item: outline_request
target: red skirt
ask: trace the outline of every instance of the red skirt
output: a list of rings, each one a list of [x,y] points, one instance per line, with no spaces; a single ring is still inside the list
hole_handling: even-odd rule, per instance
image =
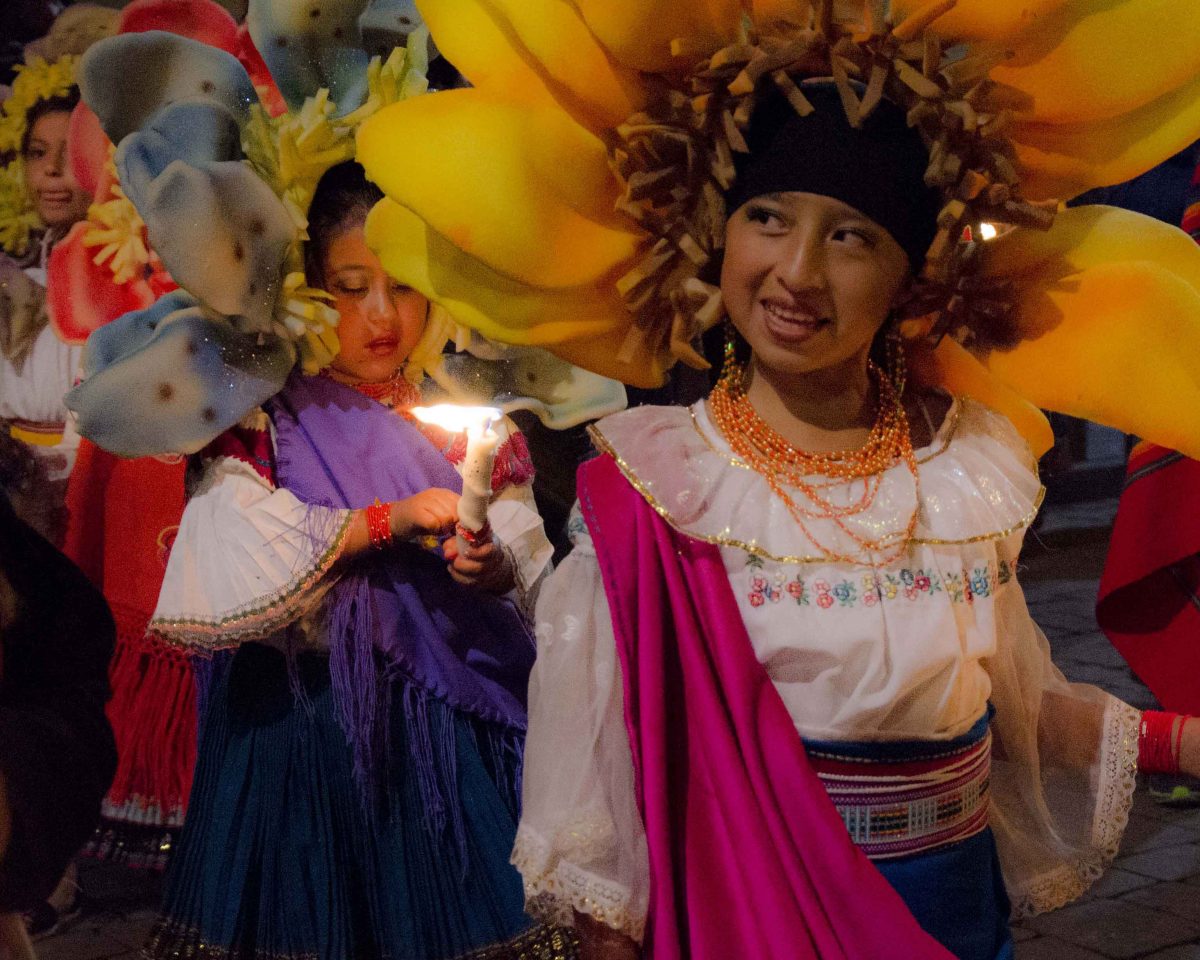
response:
[[[1177,452],[1144,442],[1132,452],[1100,589],[1097,610],[1097,621],[1129,665],[1167,710],[1200,714],[1200,463]]]
[[[107,710],[117,744],[119,768],[102,808],[102,824],[88,852],[137,865],[162,867],[184,817],[196,756],[196,713],[194,679],[188,656],[147,636],[146,628],[155,606],[184,505],[183,458],[120,459],[83,440],[67,493],[68,522],[64,550],[103,592],[113,612],[118,634],[109,673],[113,694]]]

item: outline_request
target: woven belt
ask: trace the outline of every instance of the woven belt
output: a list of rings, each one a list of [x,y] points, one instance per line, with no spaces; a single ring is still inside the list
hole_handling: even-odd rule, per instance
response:
[[[978,741],[940,755],[880,760],[810,750],[810,759],[855,843],[872,859],[885,859],[920,853],[960,841],[980,832],[987,827],[991,741],[990,730]]]
[[[55,446],[62,442],[65,424],[61,422],[38,422],[19,419],[9,420],[9,433],[12,438],[31,445],[42,446]]]

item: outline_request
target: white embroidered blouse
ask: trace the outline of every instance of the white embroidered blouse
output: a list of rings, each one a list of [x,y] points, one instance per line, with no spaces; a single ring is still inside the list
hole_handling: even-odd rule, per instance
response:
[[[352,511],[305,504],[287,489],[276,488],[243,457],[221,456],[204,461],[202,477],[192,490],[171,550],[159,599],[148,629],[170,642],[202,650],[227,648],[250,639],[283,647],[286,628],[297,632],[303,646],[326,648],[315,612],[335,578],[327,575],[342,550]],[[517,581],[513,600],[530,605],[553,553],[534,502],[531,482],[507,485],[495,495],[487,513],[495,537],[512,559]],[[516,428],[508,420],[496,426],[503,444]],[[255,426],[266,430],[267,418],[260,413]]]
[[[931,444],[918,452],[920,493],[903,464],[887,471],[872,508],[854,521],[875,539],[892,531],[901,537],[916,498],[920,498],[917,530],[898,560],[879,567],[827,560],[827,552],[848,553],[847,537],[830,521],[809,521],[811,537],[801,530],[761,476],[738,461],[708,417],[703,401],[690,408],[643,407],[608,418],[593,432],[598,444],[667,521],[686,534],[717,544],[753,646],[803,738],[838,741],[951,739],[967,731],[992,702],[994,749],[990,818],[1010,894],[1018,912],[1041,912],[1079,896],[1115,854],[1132,799],[1139,713],[1094,687],[1068,683],[1050,662],[1048,643],[1027,612],[1015,571],[1019,548],[1043,494],[1031,453],[1007,420],[974,401],[957,399]],[[543,588],[537,610],[538,655],[531,680],[522,818],[512,859],[524,876],[528,907],[535,913],[565,923],[578,910],[640,940],[647,910],[648,867],[624,717],[620,666],[599,566],[579,513],[571,522],[575,548]],[[849,500],[863,492],[857,481],[826,493]]]
[[[0,420],[21,422],[48,427],[56,436],[48,437],[48,443],[33,445],[33,452],[43,461],[49,480],[65,482],[73,466],[80,439],[68,420],[64,397],[74,384],[81,367],[83,347],[62,342],[52,323],[47,323],[37,335],[19,370],[8,358],[0,353]],[[47,285],[45,266],[25,267],[25,274],[42,286]],[[48,253],[43,251],[43,264]]]

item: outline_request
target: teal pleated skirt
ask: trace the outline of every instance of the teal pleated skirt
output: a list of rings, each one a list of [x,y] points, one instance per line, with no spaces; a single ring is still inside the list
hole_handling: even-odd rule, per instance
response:
[[[515,792],[520,757],[479,746],[487,740],[478,720],[446,709],[447,741],[454,751],[459,810],[455,826],[432,827],[408,745],[402,705],[396,703],[390,732],[388,781],[378,804],[367,803],[352,773],[351,751],[334,712],[327,656],[301,655],[295,667],[305,698],[294,695],[284,655],[270,647],[249,643],[210,665],[203,699],[198,763],[187,819],[168,873],[162,915],[144,952],[150,957],[210,957],[234,960],[301,958],[308,960],[444,960],[466,957],[554,960],[575,955],[569,935],[534,925],[524,912],[521,878],[509,862],[516,827]]]

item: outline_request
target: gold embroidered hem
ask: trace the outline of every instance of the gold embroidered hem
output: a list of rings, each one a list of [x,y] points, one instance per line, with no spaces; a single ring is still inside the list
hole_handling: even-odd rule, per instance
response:
[[[219,619],[185,618],[153,618],[148,625],[148,632],[171,646],[193,648],[208,652],[234,647],[243,642],[268,636],[302,615],[310,604],[309,594],[326,575],[343,551],[353,517],[353,511],[345,511],[329,544],[310,568],[252,609],[240,610]]]
[[[522,935],[505,943],[493,945],[461,956],[455,960],[575,960],[579,955],[579,942],[573,930],[563,927],[538,924]]]
[[[316,952],[280,953],[240,947],[229,948],[206,942],[195,927],[173,927],[168,920],[159,920],[142,950],[144,960],[321,960]],[[578,940],[572,930],[538,924],[511,940],[470,951],[444,960],[578,960]],[[344,960],[436,960],[428,957],[410,957],[388,953],[357,953]]]

